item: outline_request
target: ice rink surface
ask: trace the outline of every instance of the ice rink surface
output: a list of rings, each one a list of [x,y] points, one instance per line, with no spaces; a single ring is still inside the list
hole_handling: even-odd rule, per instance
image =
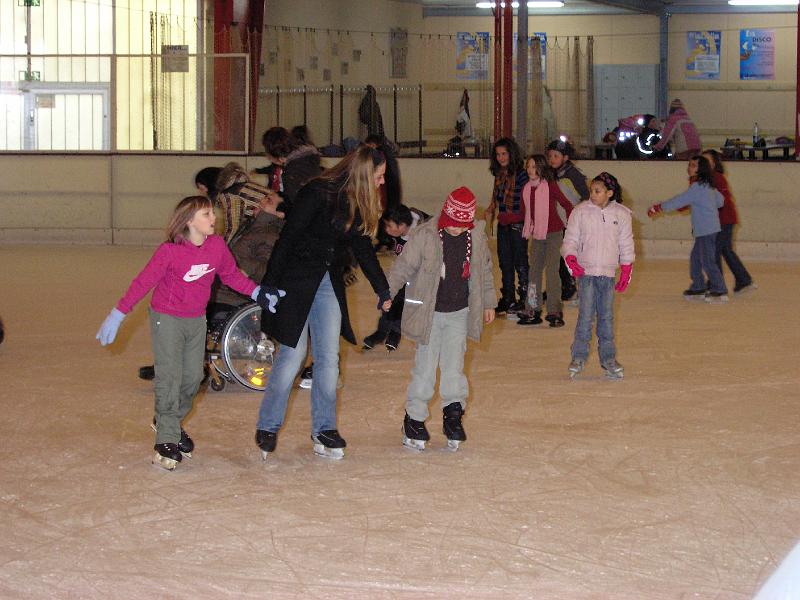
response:
[[[0,348],[3,382],[0,393],[0,598],[33,598],[590,599],[748,599],[800,538],[799,327],[800,268],[797,263],[748,263],[759,290],[720,306],[685,302],[680,293],[688,284],[688,261],[638,261],[630,290],[616,299],[615,320],[619,360],[625,367],[624,382],[603,378],[594,348],[583,377],[571,383],[566,370],[577,308],[565,308],[565,328],[523,327],[503,318],[488,328],[481,343],[468,345],[467,368],[471,391],[464,423],[469,439],[457,453],[446,452],[437,397],[432,405],[430,448],[420,454],[402,447],[400,430],[414,346],[405,339],[393,355],[379,348],[367,354],[343,342],[339,427],[348,444],[346,459],[338,462],[313,456],[309,434],[309,391],[295,390],[276,451],[265,464],[252,440],[260,394],[232,389],[201,392],[185,426],[196,442],[195,454],[170,473],[152,465],[152,384],[136,378],[138,366],[152,363],[144,302],[125,320],[115,346],[103,349],[93,337],[103,319],[153,250],[123,247],[0,247],[0,312],[7,338]],[[362,276],[349,292],[352,317],[359,339],[372,332],[377,318],[374,296]]]

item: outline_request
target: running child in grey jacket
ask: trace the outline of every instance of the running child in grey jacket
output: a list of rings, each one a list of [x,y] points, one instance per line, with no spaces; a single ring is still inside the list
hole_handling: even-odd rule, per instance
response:
[[[497,299],[493,279],[491,255],[482,223],[475,227],[476,198],[468,188],[460,187],[449,194],[439,218],[430,220],[415,229],[388,275],[392,298],[405,288],[405,302],[401,326],[403,335],[415,341],[417,346],[412,378],[407,394],[403,444],[413,449],[423,450],[430,437],[424,422],[429,416],[428,404],[434,395],[437,366],[440,371],[440,394],[443,413],[443,430],[448,440],[448,447],[455,450],[466,437],[461,421],[469,391],[467,379],[463,372],[467,336],[478,341],[484,324],[494,321]],[[391,304],[387,301],[382,308],[387,311]]]
[[[597,316],[598,349],[601,367],[611,379],[623,378],[623,367],[616,360],[616,350],[613,331],[613,296],[615,290],[620,293],[625,291],[630,281],[635,257],[633,240],[631,211],[620,203],[621,188],[616,178],[604,171],[592,180],[590,188],[590,199],[582,202],[573,210],[568,222],[561,253],[572,275],[580,279],[579,310],[571,352],[571,362],[568,369],[572,378],[582,371],[588,357],[594,317]],[[621,266],[619,280],[614,283],[617,266]]]
[[[653,217],[663,211],[677,210],[686,207],[691,207],[692,230],[695,239],[690,258],[690,268],[691,286],[682,293],[687,300],[699,299],[714,303],[728,302],[727,288],[716,260],[716,238],[721,229],[718,210],[723,206],[723,195],[712,186],[713,175],[711,166],[707,158],[698,155],[691,158],[688,164],[687,171],[693,181],[688,190],[662,203],[652,205],[648,211],[648,216]],[[711,289],[706,290],[706,278],[704,272],[707,277]]]

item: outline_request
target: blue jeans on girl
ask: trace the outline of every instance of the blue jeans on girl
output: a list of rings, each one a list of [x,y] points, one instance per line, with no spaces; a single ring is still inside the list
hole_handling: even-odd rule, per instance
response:
[[[579,310],[571,352],[572,359],[587,361],[589,352],[589,346],[592,335],[592,324],[596,314],[597,320],[598,353],[601,365],[617,357],[613,331],[613,305],[615,281],[613,277],[587,275],[578,278],[579,292]]]
[[[278,350],[259,411],[257,429],[277,433],[282,426],[294,380],[306,360],[309,332],[311,336],[314,380],[311,390],[311,414],[312,436],[322,431],[336,429],[336,396],[339,371],[339,340],[341,328],[341,311],[327,272],[321,282],[315,296],[303,330],[296,347],[280,346]]]
[[[690,275],[692,282],[690,287],[692,291],[706,290],[706,278],[703,273],[708,277],[709,290],[712,292],[726,294],[727,288],[720,270],[716,262],[716,243],[717,233],[696,237],[690,256]]]

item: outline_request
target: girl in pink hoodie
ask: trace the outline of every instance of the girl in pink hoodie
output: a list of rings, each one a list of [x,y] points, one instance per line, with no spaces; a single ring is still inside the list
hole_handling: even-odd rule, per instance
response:
[[[588,357],[592,331],[592,323],[596,314],[599,358],[601,366],[609,378],[620,380],[623,376],[623,367],[616,360],[616,350],[613,331],[613,291],[624,292],[630,282],[634,257],[634,248],[631,211],[617,201],[621,195],[621,188],[616,178],[604,171],[592,180],[590,188],[590,199],[582,202],[574,209],[569,219],[561,251],[567,266],[574,277],[580,278],[579,311],[571,352],[572,360],[568,369],[572,378],[582,371]],[[614,280],[618,265],[622,267],[616,286]]]
[[[146,266],[132,282],[127,291],[103,323],[95,338],[104,346],[112,343],[124,318],[149,291],[153,289],[150,306],[150,324],[155,363],[155,424],[156,434],[153,463],[170,470],[174,469],[183,456],[190,456],[195,444],[182,428],[181,423],[192,407],[194,397],[203,378],[203,360],[206,347],[206,309],[215,275],[226,285],[258,302],[264,308],[274,313],[278,299],[285,291],[260,287],[240,272],[223,238],[214,234],[215,218],[211,202],[206,196],[189,196],[178,203],[167,229],[167,240],[159,246]]]

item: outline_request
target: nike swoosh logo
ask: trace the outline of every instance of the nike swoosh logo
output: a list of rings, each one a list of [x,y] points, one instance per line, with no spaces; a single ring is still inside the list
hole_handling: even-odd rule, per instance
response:
[[[209,269],[207,264],[203,264],[201,265],[193,265],[187,273],[183,276],[183,280],[187,282],[193,282],[214,271],[214,268]]]

